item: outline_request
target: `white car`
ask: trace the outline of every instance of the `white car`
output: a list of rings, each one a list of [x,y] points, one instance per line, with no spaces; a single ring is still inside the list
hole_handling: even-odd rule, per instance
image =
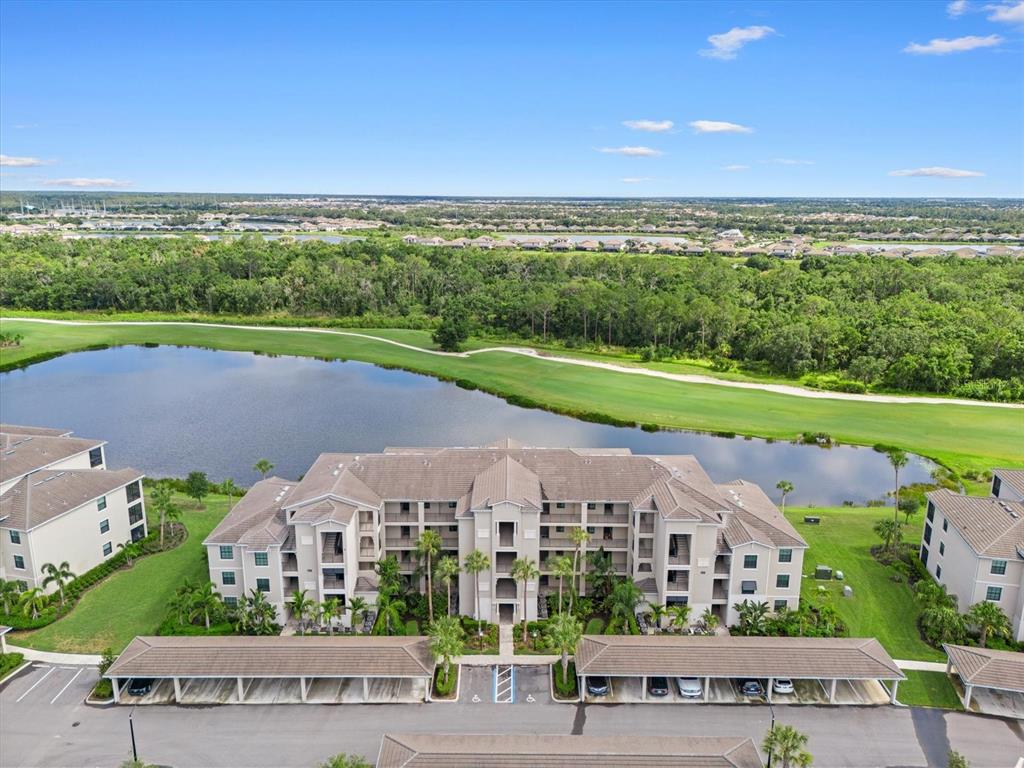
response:
[[[698,678],[688,678],[678,677],[676,681],[678,692],[681,697],[688,698],[697,698],[702,697],[703,691],[701,683]]]
[[[791,679],[779,678],[773,681],[772,689],[775,694],[790,694],[794,693],[794,685]]]

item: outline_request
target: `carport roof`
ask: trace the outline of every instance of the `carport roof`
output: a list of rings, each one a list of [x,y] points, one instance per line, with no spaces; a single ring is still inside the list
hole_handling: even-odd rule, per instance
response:
[[[426,637],[330,637],[274,636],[270,637],[240,636],[200,637],[136,637],[121,654],[107,672],[106,677],[147,677],[151,678],[190,677],[399,677],[419,678],[433,675],[434,663]]]
[[[713,677],[719,678],[768,677],[803,679],[859,679],[898,680],[906,677],[875,638],[813,638],[713,636],[651,636],[587,635],[577,645],[575,660],[578,673],[587,675]]]
[[[384,734],[376,768],[554,768],[575,766],[664,768],[683,766],[690,768],[762,768],[763,763],[751,738],[738,737],[618,736],[530,734],[527,738],[521,735],[417,734]]]
[[[943,645],[951,662],[955,665],[957,673],[965,684],[1007,691],[1024,692],[1024,654],[1016,652],[993,650],[984,648],[953,645]]]

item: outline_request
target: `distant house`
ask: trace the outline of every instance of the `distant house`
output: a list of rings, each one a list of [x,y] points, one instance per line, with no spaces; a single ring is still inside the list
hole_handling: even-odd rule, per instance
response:
[[[470,243],[473,247],[486,250],[494,247],[495,242],[492,238],[485,236],[481,236],[471,240]]]
[[[743,235],[740,229],[727,229],[716,234],[716,237],[720,239],[733,240],[738,240],[743,238]]]
[[[569,251],[574,249],[574,246],[569,240],[559,239],[550,243],[548,249],[552,251],[561,252]]]
[[[492,244],[491,243],[491,248],[496,249],[513,249],[517,247],[517,243],[511,240],[501,239],[497,240],[494,240]]]
[[[707,248],[705,245],[698,243],[689,243],[683,248],[683,252],[687,255],[702,255],[707,253]]]
[[[724,255],[731,255],[736,253],[736,245],[732,240],[726,239],[720,239],[711,243],[709,247],[711,251]]]
[[[766,249],[760,246],[751,245],[744,248],[740,253],[743,256],[747,257],[761,255],[766,255],[767,253]]]
[[[769,255],[782,258],[791,258],[795,253],[795,245],[791,243],[783,241],[770,245],[767,250]]]
[[[597,251],[601,249],[601,246],[599,242],[594,240],[585,240],[577,243],[576,246],[577,250],[586,251]]]
[[[618,252],[624,250],[625,245],[624,241],[616,239],[608,239],[610,240],[605,240],[600,243],[601,250],[608,252]]]
[[[541,250],[547,245],[547,241],[541,238],[520,238],[516,242],[519,248],[523,250]]]

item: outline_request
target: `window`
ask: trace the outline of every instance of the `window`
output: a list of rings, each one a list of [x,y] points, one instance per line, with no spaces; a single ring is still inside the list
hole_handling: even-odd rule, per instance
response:
[[[225,560],[229,560],[233,559],[233,548],[230,546],[221,545],[219,548],[219,553],[220,559]]]
[[[448,527],[448,531],[451,532],[457,532],[458,530],[458,525],[451,525],[449,526]]]
[[[774,601],[774,610],[776,613],[780,611],[788,608],[788,601],[784,599],[778,599]]]
[[[944,542],[940,542],[939,550],[940,556],[944,556]]]
[[[565,507],[565,503],[563,502],[557,502],[556,504],[556,508],[559,509],[564,509]]]
[[[941,575],[942,571],[941,565],[937,565],[936,568],[936,580],[941,579]]]
[[[22,580],[18,580],[17,583],[19,592],[24,592],[28,590],[28,585],[27,581]]]
[[[12,544],[20,544],[21,542],[20,531],[10,530],[9,533],[10,540]]]
[[[787,574],[778,574],[776,580],[776,587],[782,589],[789,588],[790,584],[790,576]]]
[[[136,503],[129,508],[129,520],[130,524],[134,524],[142,520],[143,516],[142,503]]]
[[[105,534],[105,533],[109,532],[109,519],[105,519],[100,521],[99,529],[101,534]]]
[[[256,578],[256,589],[260,592],[270,592],[270,582],[269,578]]]
[[[785,548],[779,550],[779,563],[788,563],[792,562],[792,549]]]
[[[565,529],[565,526],[560,525],[555,527],[556,534],[557,533],[564,533]]]
[[[1007,560],[993,560],[991,564],[990,573],[996,575],[1006,575]]]
[[[612,513],[614,508],[612,503],[605,503],[604,506],[604,511],[607,515]]]
[[[613,536],[612,528],[606,526],[603,530],[603,540],[607,541],[612,540]]]
[[[746,580],[741,582],[741,594],[754,594],[756,591],[756,581],[750,580]]]
[[[545,514],[549,514],[550,512],[550,503],[546,502],[543,502],[542,509],[542,513]]]
[[[756,569],[757,567],[758,556],[754,554],[748,554],[744,556],[743,567],[746,569]]]
[[[137,481],[126,486],[126,496],[129,504],[140,499],[142,495],[140,483]]]
[[[993,477],[991,495],[998,498],[1001,488],[1001,479],[997,476]]]
[[[934,516],[935,508],[933,503],[929,500],[927,507],[927,512],[926,516],[928,521],[934,521]]]
[[[943,530],[944,532],[948,531],[948,519],[943,518]]]
[[[587,532],[592,535],[596,533],[596,527],[594,526],[587,526]]]
[[[90,450],[89,455],[90,467],[94,468],[103,464],[103,455],[101,446]]]
[[[550,539],[550,528],[547,526],[541,526],[540,531],[540,535],[541,539]]]
[[[264,552],[255,552],[254,555],[254,560],[255,566],[263,567],[268,566],[269,562],[268,553]]]
[[[97,510],[102,511],[106,509],[107,505],[106,496],[101,496],[97,501]]]
[[[431,502],[425,502],[424,507],[426,509],[431,509]]]
[[[596,510],[596,503],[590,503],[588,502],[586,506],[587,510]]]
[[[24,559],[22,555],[14,555],[14,567],[19,570],[24,570],[25,566],[24,563]]]
[[[222,585],[236,585],[236,575],[234,571],[222,571]]]
[[[237,607],[237,598],[233,596],[227,596],[223,598],[224,604],[229,607]]]
[[[409,526],[405,525],[400,527],[400,538],[410,538],[411,534],[411,527]]]
[[[448,502],[448,508],[451,509],[455,509],[457,506],[457,502],[453,501],[449,501],[451,502]]]
[[[1002,591],[1002,587],[996,586],[988,586],[986,592],[986,600],[988,601],[997,602],[1001,600]]]
[[[409,512],[410,510],[410,503],[408,502],[401,502],[400,507],[400,511],[403,512]]]
[[[102,551],[104,557],[109,556],[112,552],[113,546],[112,548],[112,543],[108,542],[103,545]]]
[[[926,565],[927,565],[928,561],[928,548],[922,545],[919,557],[920,561]]]
[[[932,529],[930,525],[926,524],[924,529],[924,533],[923,538],[925,542],[930,544],[931,542]]]
[[[145,537],[145,527],[143,524],[131,529],[131,542],[137,542]]]

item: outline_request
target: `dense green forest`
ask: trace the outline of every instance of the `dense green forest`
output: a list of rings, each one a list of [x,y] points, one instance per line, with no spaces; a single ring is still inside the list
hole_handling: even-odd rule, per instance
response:
[[[1024,262],[1007,258],[965,260],[954,257],[902,261],[881,257],[810,257],[799,263],[762,258],[747,264],[714,257],[635,256],[620,254],[505,253],[418,247],[369,241],[335,245],[318,242],[293,243],[250,237],[231,242],[207,242],[190,238],[164,239],[63,240],[47,237],[0,237],[4,266],[0,273],[0,305],[39,310],[97,310],[363,318],[370,324],[430,326],[446,315],[466,315],[480,333],[560,341],[572,346],[614,346],[641,350],[646,359],[684,355],[710,358],[719,369],[735,365],[792,376],[835,374],[848,386],[949,393],[992,399],[1024,399]]]

